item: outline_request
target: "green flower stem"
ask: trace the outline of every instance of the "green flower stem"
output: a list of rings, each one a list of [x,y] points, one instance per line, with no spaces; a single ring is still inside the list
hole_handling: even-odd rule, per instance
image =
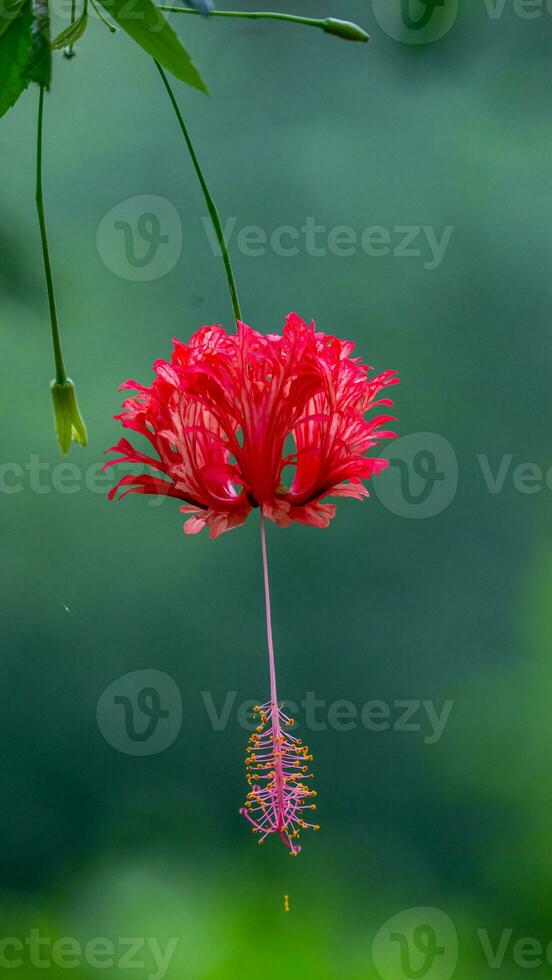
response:
[[[277,12],[265,12],[229,11],[213,10],[206,16],[211,17],[220,17],[274,20],[283,21],[317,28],[348,40],[361,41],[365,42],[369,40],[369,35],[362,29],[353,23],[332,18],[319,19]],[[180,13],[204,16],[200,11],[194,8],[170,5],[158,5],[161,10],[168,12]]]
[[[263,12],[229,11],[213,10],[207,16],[207,18],[215,16],[237,18],[260,19],[272,19],[285,21],[302,24],[309,26],[322,27],[325,21],[319,19],[300,16],[276,12]],[[159,8],[171,12],[185,13],[206,16],[200,10],[190,7],[164,5]]]
[[[186,142],[192,161],[195,170],[200,183],[210,216],[220,248],[226,274],[233,312],[237,321],[242,319],[235,280],[220,218],[215,204],[206,183],[188,131],[177,103],[175,96],[164,71],[160,64],[156,61],[155,63],[160,74],[170,99]]]
[[[51,327],[52,339],[57,383],[62,384],[66,382],[67,378],[64,362],[59,331],[49,251],[43,200],[42,181],[42,152],[43,118],[44,86],[40,86],[37,135],[36,170],[36,206],[38,217],[47,290]]]

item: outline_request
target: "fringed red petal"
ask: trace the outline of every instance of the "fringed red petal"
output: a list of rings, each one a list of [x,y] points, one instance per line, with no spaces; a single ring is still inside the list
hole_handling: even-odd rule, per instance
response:
[[[196,511],[184,526],[187,534],[196,533],[207,525],[213,538],[243,523],[253,507],[261,506],[265,515],[282,527],[297,522],[325,528],[335,513],[335,505],[319,502],[328,496],[363,498],[368,493],[361,481],[369,479],[388,465],[385,460],[367,455],[372,448],[395,434],[385,427],[395,418],[386,414],[364,417],[377,408],[392,406],[392,401],[381,393],[399,380],[389,369],[369,378],[370,368],[353,356],[354,344],[317,331],[314,322],[309,325],[292,312],[287,318],[282,335],[262,334],[239,322],[235,334],[228,334],[218,325],[201,327],[186,344],[175,339],[171,361],[157,360],[154,365],[155,378],[150,388],[129,380],[120,387],[137,393],[125,399],[119,419],[123,426],[146,438],[158,454],[156,459],[134,448],[125,438],[108,451],[120,454],[103,468],[122,462],[142,465],[163,473],[166,480],[147,474],[123,477],[109,495],[112,499],[120,487],[128,487],[119,497],[131,492],[165,494],[185,500]],[[295,470],[288,488],[283,485],[284,469]]]

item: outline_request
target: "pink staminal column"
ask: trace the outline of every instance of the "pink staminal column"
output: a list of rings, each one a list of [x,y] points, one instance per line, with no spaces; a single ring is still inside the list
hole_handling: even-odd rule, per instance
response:
[[[264,517],[261,511],[261,541],[265,599],[270,683],[270,701],[253,709],[259,722],[254,733],[250,736],[245,762],[250,789],[241,812],[252,825],[253,832],[260,835],[258,841],[261,845],[269,834],[277,833],[294,857],[301,849],[297,841],[303,829],[319,829],[318,825],[306,822],[303,815],[306,810],[315,810],[317,805],[309,801],[317,794],[305,784],[312,776],[308,774],[308,762],[313,761],[308,748],[299,738],[290,734],[288,730],[295,722],[284,713],[278,703],[274,648],[272,630],[269,577]]]

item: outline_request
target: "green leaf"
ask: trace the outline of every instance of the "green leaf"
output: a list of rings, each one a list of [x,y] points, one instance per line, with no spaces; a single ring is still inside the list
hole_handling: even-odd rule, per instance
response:
[[[17,17],[26,0],[0,0],[0,37],[3,35]]]
[[[180,80],[205,93],[207,89],[192,60],[163,14],[150,0],[101,0],[101,4],[126,33],[157,61]]]
[[[47,0],[33,0],[33,15],[31,31],[31,44],[28,58],[23,73],[25,77],[49,90],[51,78],[50,18]]]
[[[4,115],[17,100],[28,84],[28,78],[24,77],[23,71],[27,62],[31,41],[31,30],[32,16],[30,2],[26,0],[21,7],[18,15],[0,37],[0,117]]]
[[[80,17],[61,32],[52,40],[51,45],[52,50],[60,49],[76,42],[83,34],[86,29],[88,22],[88,16],[86,12],[83,12]]]

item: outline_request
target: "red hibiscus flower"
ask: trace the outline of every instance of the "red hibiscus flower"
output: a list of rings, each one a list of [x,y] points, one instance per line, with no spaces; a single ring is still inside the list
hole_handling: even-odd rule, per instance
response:
[[[138,392],[123,403],[123,412],[116,417],[124,426],[148,438],[159,458],[137,451],[124,437],[108,451],[119,454],[103,468],[122,462],[143,464],[157,472],[123,476],[109,494],[111,499],[122,488],[121,498],[131,492],[168,495],[183,500],[182,511],[193,514],[184,525],[185,533],[196,533],[208,524],[213,538],[245,521],[252,508],[261,507],[264,515],[283,527],[295,521],[325,528],[335,513],[335,505],[320,502],[330,495],[361,498],[369,494],[362,481],[382,471],[388,462],[365,454],[381,441],[396,435],[385,427],[394,417],[384,414],[364,418],[373,408],[393,405],[389,398],[377,398],[381,391],[399,380],[391,369],[369,378],[370,368],[351,356],[355,345],[309,327],[295,314],[288,315],[282,335],[259,333],[239,321],[236,334],[228,334],[219,326],[203,326],[186,345],[176,339],[170,363],[160,360],[154,363],[155,378],[150,388],[128,380],[120,387]]]

